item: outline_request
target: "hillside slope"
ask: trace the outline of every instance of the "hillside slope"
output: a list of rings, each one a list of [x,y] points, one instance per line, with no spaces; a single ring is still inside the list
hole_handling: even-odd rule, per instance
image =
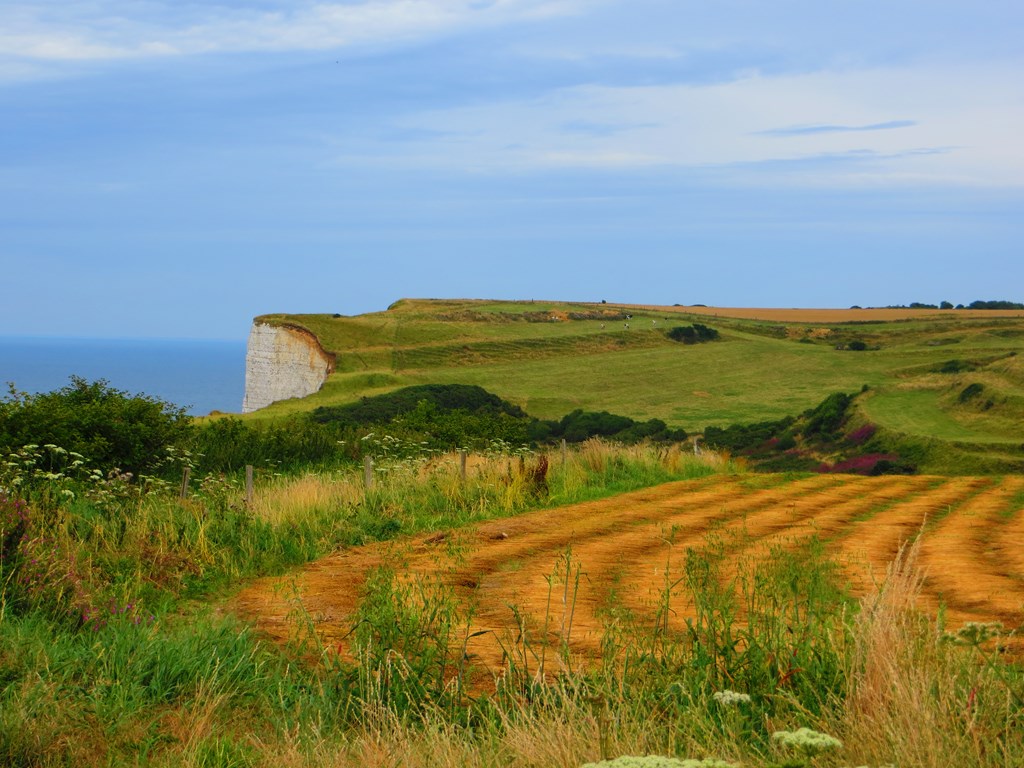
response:
[[[335,358],[335,368],[320,391],[306,398],[278,403],[253,415],[268,419],[322,405],[339,404],[413,384],[456,383],[479,385],[540,418],[557,418],[577,408],[612,411],[641,419],[658,418],[694,433],[708,426],[762,421],[802,412],[832,392],[872,389],[862,406],[865,419],[912,439],[944,442],[1014,460],[1024,439],[1024,368],[1016,353],[1024,347],[1024,313],[989,311],[873,310],[766,310],[467,300],[399,300],[386,311],[350,317],[326,315],[265,315],[256,321],[308,329]],[[718,341],[684,345],[667,337],[668,329],[697,322],[720,331]]]

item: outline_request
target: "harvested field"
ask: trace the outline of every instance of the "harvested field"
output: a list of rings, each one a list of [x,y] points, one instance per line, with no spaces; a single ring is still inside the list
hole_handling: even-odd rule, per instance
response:
[[[486,632],[470,640],[466,651],[480,672],[497,673],[503,665],[502,644],[525,626],[555,644],[566,640],[578,659],[598,655],[603,625],[610,608],[626,612],[642,621],[652,619],[665,586],[680,579],[688,548],[701,547],[712,535],[732,563],[764,558],[773,546],[796,547],[815,535],[840,565],[855,594],[863,593],[885,570],[904,542],[922,533],[921,561],[926,574],[919,607],[932,613],[943,603],[950,628],[967,621],[1000,621],[1012,628],[1024,622],[1024,477],[843,476],[827,475],[793,478],[780,475],[723,476],[672,483],[604,500],[540,511],[414,539],[340,551],[287,578],[258,580],[239,595],[234,608],[272,638],[285,641],[293,630],[291,615],[296,594],[326,644],[344,646],[368,573],[385,563],[408,577],[440,578],[473,610],[470,632]],[[681,629],[692,611],[684,594],[673,592],[671,625]]]
[[[1024,310],[981,310],[897,309],[881,308],[847,309],[721,307],[699,306],[613,305],[629,308],[660,312],[675,312],[727,318],[775,322],[816,323],[832,324],[858,322],[888,322],[906,320],[925,320],[967,318],[1024,318]]]

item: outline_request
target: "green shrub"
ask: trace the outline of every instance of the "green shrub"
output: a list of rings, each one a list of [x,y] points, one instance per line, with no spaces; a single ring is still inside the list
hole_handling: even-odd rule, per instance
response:
[[[463,385],[426,385],[407,388],[344,406],[317,408],[312,415],[313,422],[340,430],[335,438],[359,441],[354,429],[386,428],[389,434],[428,448],[447,450],[460,447],[484,448],[496,440],[512,445],[542,444],[561,439],[575,443],[594,437],[606,437],[621,442],[634,443],[646,439],[661,441],[678,441],[686,439],[686,431],[670,428],[658,418],[642,423],[628,417],[606,412],[588,412],[578,409],[557,420],[534,420],[520,408],[477,386]]]
[[[867,345],[864,341],[860,340],[852,340],[847,346],[848,349],[852,351],[863,351],[867,350]]]
[[[847,410],[853,398],[849,395],[842,393],[834,393],[828,397],[814,409],[806,414],[808,418],[803,430],[805,436],[817,435],[828,436],[834,434],[841,426],[845,418]]]
[[[691,344],[715,340],[719,337],[719,331],[699,323],[695,323],[689,326],[677,326],[672,328],[667,331],[667,335],[670,339],[687,344]]]
[[[333,425],[317,424],[301,416],[271,425],[256,425],[229,417],[213,421],[196,429],[190,442],[190,447],[199,471],[208,472],[229,472],[240,469],[249,464],[256,466],[270,465],[288,469],[341,461],[349,455],[341,441],[347,434]]]
[[[760,422],[746,425],[735,424],[725,428],[709,426],[704,429],[704,439],[707,444],[734,452],[738,452],[753,449],[781,434],[791,427],[796,420],[792,417],[785,417],[779,420]]]
[[[978,366],[974,363],[959,359],[950,359],[933,368],[935,372],[946,374],[953,374],[975,370]]]
[[[153,470],[165,458],[167,446],[182,446],[191,433],[192,421],[184,409],[157,398],[142,394],[133,395],[111,387],[103,378],[92,383],[73,375],[70,385],[47,393],[35,394],[20,393],[12,389],[8,397],[0,402],[0,449],[8,453],[30,444],[38,445],[51,444],[88,457],[95,466],[107,468],[114,467],[136,474]]]
[[[985,386],[977,382],[975,382],[970,384],[961,391],[958,397],[958,402],[965,403],[976,397],[982,393]]]
[[[620,442],[633,443],[646,439],[658,441],[678,441],[685,440],[687,436],[686,431],[679,429],[670,429],[661,419],[652,419],[645,422],[638,422],[628,417],[604,412],[588,412],[577,408],[558,422],[544,422],[544,428],[548,430],[549,438],[562,438],[571,443],[582,442],[593,437],[607,437]]]
[[[373,397],[364,397],[358,402],[340,406],[324,406],[316,408],[311,415],[313,421],[321,423],[333,423],[344,426],[366,426],[387,423],[399,416],[412,412],[423,402],[429,403],[444,411],[460,410],[472,413],[503,413],[519,418],[527,417],[523,410],[476,385],[448,384],[430,384],[407,387],[390,393]]]

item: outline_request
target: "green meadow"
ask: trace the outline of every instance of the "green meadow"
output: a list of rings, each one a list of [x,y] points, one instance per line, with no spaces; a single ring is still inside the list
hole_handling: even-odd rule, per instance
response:
[[[759,422],[801,413],[834,392],[871,391],[857,405],[863,419],[885,429],[896,438],[954,445],[953,452],[1016,458],[1024,438],[1024,365],[1017,354],[1024,346],[1024,319],[930,314],[894,321],[865,321],[851,311],[850,322],[823,324],[783,321],[769,322],[689,314],[679,308],[631,309],[598,304],[403,300],[383,312],[353,317],[322,315],[270,315],[260,320],[308,328],[336,358],[336,369],[320,392],[303,399],[276,404],[248,418],[269,420],[322,405],[345,403],[413,384],[454,383],[479,385],[540,418],[559,418],[574,409],[605,410],[639,419],[657,418],[695,434],[707,427]],[[718,341],[684,345],[667,338],[667,329],[695,322],[707,323],[720,333]],[[955,470],[956,459],[946,456],[932,469]],[[961,392],[973,385],[982,389],[974,396],[961,400]],[[867,348],[859,352],[847,347],[858,342]]]

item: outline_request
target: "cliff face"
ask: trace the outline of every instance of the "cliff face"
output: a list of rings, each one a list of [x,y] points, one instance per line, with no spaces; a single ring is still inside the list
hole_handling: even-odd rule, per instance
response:
[[[246,362],[245,391],[242,412],[248,413],[280,400],[306,396],[319,390],[333,368],[333,358],[322,349],[315,336],[308,332],[294,327],[270,325],[254,321],[248,340]]]

